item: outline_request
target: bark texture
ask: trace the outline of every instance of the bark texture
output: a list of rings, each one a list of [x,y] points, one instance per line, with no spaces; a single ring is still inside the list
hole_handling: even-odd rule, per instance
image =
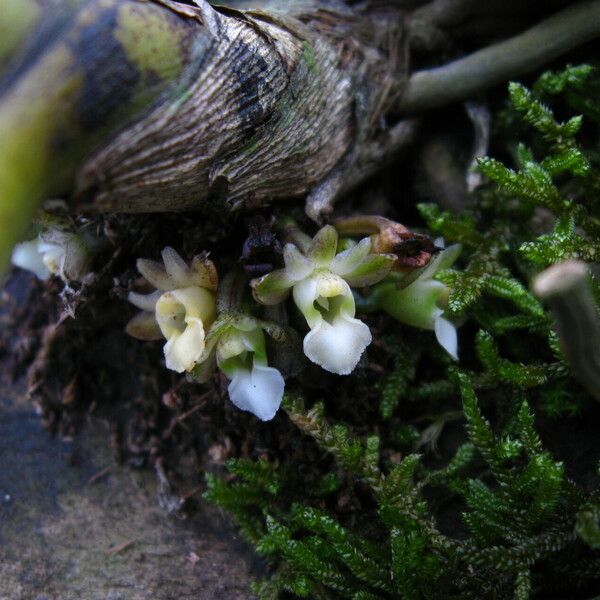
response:
[[[202,1],[197,10],[197,27],[186,67],[176,88],[163,95],[148,114],[122,131],[111,143],[88,159],[77,176],[76,197],[87,197],[98,209],[112,211],[184,210],[196,208],[213,193],[226,200],[228,207],[255,206],[271,199],[304,195],[333,169],[390,94],[385,75],[390,69],[388,53],[377,45],[376,20],[363,24],[341,5],[325,10],[300,14],[254,11],[215,10]],[[368,45],[347,46],[360,28],[371,38]],[[355,112],[359,94],[363,104],[360,119]]]

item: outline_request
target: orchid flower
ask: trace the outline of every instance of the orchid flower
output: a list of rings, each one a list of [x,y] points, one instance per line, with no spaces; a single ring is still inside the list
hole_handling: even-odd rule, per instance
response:
[[[445,249],[434,258],[430,262],[412,282],[404,287],[399,287],[403,282],[393,282],[393,275],[387,280],[375,287],[368,300],[376,307],[383,310],[400,321],[411,326],[434,331],[438,341],[454,360],[458,360],[458,349],[457,334],[455,325],[444,317],[443,303],[447,300],[449,290],[447,286],[434,278],[438,272],[451,266],[457,259],[461,251],[461,246],[457,244]]]
[[[324,226],[313,239],[299,240],[299,246],[288,242],[283,251],[285,267],[252,281],[253,294],[256,300],[262,304],[271,305],[281,302],[287,297],[291,288],[294,301],[304,316],[310,329],[303,342],[304,352],[311,361],[336,374],[349,374],[356,366],[365,349],[371,342],[371,333],[366,324],[355,318],[355,303],[351,288],[371,285],[380,281],[390,272],[396,258],[394,254],[372,254],[372,241],[368,237],[338,253],[338,232],[331,226]]]
[[[41,280],[46,280],[52,275],[56,275],[65,281],[72,280],[77,281],[82,279],[87,272],[90,260],[90,253],[82,238],[76,233],[60,227],[51,227],[44,230],[34,239],[17,244],[14,248],[11,261],[14,265],[32,272]]]
[[[149,283],[157,289],[153,292],[146,295],[130,292],[128,300],[143,311],[131,319],[126,328],[127,333],[138,339],[147,340],[165,339],[164,352],[167,368],[177,372],[192,371],[204,353],[206,332],[215,319],[216,313],[215,293],[218,285],[218,277],[214,264],[204,256],[196,256],[189,267],[173,248],[167,247],[162,251],[162,263],[141,258],[137,262],[137,269]]]
[[[241,410],[249,411],[263,421],[271,420],[275,415],[282,401],[285,383],[282,375],[278,370],[268,365],[264,331],[280,342],[284,337],[283,329],[275,325],[261,321],[250,316],[236,311],[222,311],[207,335],[206,348],[200,363],[191,375],[204,382],[212,370],[215,360],[218,367],[230,380],[228,391],[232,403]]]

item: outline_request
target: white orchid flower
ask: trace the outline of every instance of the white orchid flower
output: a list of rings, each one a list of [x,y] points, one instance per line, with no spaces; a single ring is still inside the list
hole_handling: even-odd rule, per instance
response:
[[[444,310],[442,304],[448,295],[449,289],[445,284],[433,278],[438,272],[451,266],[458,257],[461,251],[461,246],[457,244],[445,249],[434,258],[430,262],[412,283],[403,288],[399,288],[394,282],[386,281],[376,287],[372,294],[377,306],[395,318],[404,323],[411,326],[434,331],[438,341],[454,360],[458,360],[458,344],[456,327],[453,323],[444,317]]]
[[[235,406],[242,410],[251,412],[263,421],[271,420],[275,415],[282,401],[285,383],[282,375],[278,370],[268,366],[264,329],[275,339],[282,340],[283,330],[277,326],[257,320],[251,316],[231,311],[221,313],[208,334],[206,350],[203,357],[203,361],[192,374],[201,380],[205,380],[213,363],[215,358],[219,368],[230,380],[228,391],[230,399]]]
[[[167,368],[180,373],[193,370],[204,354],[206,333],[216,317],[216,307],[215,294],[218,283],[218,276],[213,263],[204,256],[196,256],[189,267],[174,249],[167,247],[162,252],[163,263],[142,259],[137,260],[137,268],[147,281],[155,287],[156,291],[146,295],[131,292],[128,297],[129,301],[143,311],[131,319],[126,328],[127,333],[139,339],[146,340],[166,339],[164,353]]]
[[[366,238],[338,254],[338,233],[332,226],[325,226],[316,235],[303,253],[295,244],[287,244],[284,248],[285,268],[271,273],[252,282],[254,297],[258,302],[269,305],[276,304],[284,300],[292,288],[294,301],[304,316],[310,329],[304,340],[304,352],[311,361],[334,373],[344,375],[352,372],[372,338],[368,327],[361,321],[355,318],[355,303],[351,288],[371,285],[380,281],[390,272],[396,258],[393,254],[371,254],[372,239]]]
[[[88,270],[90,259],[90,252],[78,234],[59,227],[44,229],[35,239],[17,244],[14,248],[11,261],[14,265],[32,272],[41,280],[46,280],[52,275],[56,275],[65,281],[71,280],[76,281],[81,280]]]
[[[43,280],[47,280],[52,274],[45,262],[43,255],[38,248],[39,241],[37,238],[32,240],[20,243],[16,245],[13,251],[11,259],[13,265],[29,271],[35,274],[38,279]]]

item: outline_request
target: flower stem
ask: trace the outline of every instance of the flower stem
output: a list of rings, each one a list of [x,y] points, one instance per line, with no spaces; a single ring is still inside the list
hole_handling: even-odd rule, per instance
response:
[[[340,234],[354,236],[363,235],[378,234],[390,229],[402,233],[408,233],[409,231],[405,226],[384,217],[377,215],[356,215],[356,216],[340,218],[336,220],[333,224]]]
[[[279,221],[278,228],[282,231],[283,237],[286,243],[292,243],[297,246],[301,252],[306,253],[312,244],[312,240],[310,236],[301,231],[294,219],[290,217],[285,217]]]

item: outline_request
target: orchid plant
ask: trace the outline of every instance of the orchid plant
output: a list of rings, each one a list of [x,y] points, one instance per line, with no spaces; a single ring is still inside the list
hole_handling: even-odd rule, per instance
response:
[[[268,365],[265,332],[277,341],[283,341],[285,333],[282,327],[255,318],[248,314],[237,310],[223,310],[207,334],[205,351],[198,365],[191,374],[201,382],[206,381],[212,372],[215,364],[230,381],[228,391],[230,399],[235,406],[242,410],[251,412],[263,421],[271,420],[275,415],[283,398],[285,383],[280,371]]]
[[[375,286],[364,302],[361,303],[361,309],[367,312],[382,310],[403,323],[418,328],[434,331],[438,342],[454,360],[458,360],[458,344],[456,326],[445,317],[444,305],[447,300],[450,290],[443,282],[434,279],[439,272],[452,266],[461,252],[461,245],[455,244],[443,250],[428,263],[423,269],[408,276],[398,273],[392,273],[387,279]]]
[[[11,260],[14,265],[34,273],[39,280],[46,280],[53,275],[59,276],[63,281],[80,281],[88,271],[91,257],[91,245],[87,244],[79,233],[70,229],[61,219],[46,219],[47,225],[43,227],[37,237],[28,241],[18,243],[13,250]]]
[[[156,290],[150,294],[129,293],[129,301],[142,310],[129,321],[126,330],[131,336],[144,340],[166,339],[164,353],[167,367],[179,373],[187,372],[198,381],[205,382],[211,377],[216,365],[230,381],[228,391],[231,400],[240,410],[250,411],[263,421],[272,419],[277,411],[282,400],[285,382],[279,370],[268,366],[264,331],[277,340],[284,339],[284,330],[276,325],[259,320],[241,310],[239,303],[242,294],[235,290],[238,297],[234,303],[230,298],[224,299],[233,286],[236,277],[226,276],[217,298],[218,276],[214,264],[204,256],[196,256],[189,266],[173,248],[167,247],[162,252],[162,263],[144,259],[137,260],[137,269]],[[217,318],[217,304],[220,310]]]
[[[376,226],[380,231],[357,242],[347,238],[340,240],[338,231],[332,226],[322,227],[312,239],[292,225],[285,230],[291,240],[283,249],[284,266],[250,282],[254,298],[259,304],[270,306],[282,303],[290,294],[310,328],[303,341],[304,354],[314,363],[335,374],[346,375],[353,371],[372,338],[368,326],[355,317],[357,298],[366,313],[379,308],[407,324],[435,331],[441,344],[456,358],[456,328],[445,318],[442,303],[448,288],[434,278],[438,271],[453,264],[461,248],[453,245],[431,260],[433,243],[418,234],[412,234],[402,226],[378,217],[345,220],[341,227],[361,233],[372,233],[369,229]],[[206,382],[217,368],[229,379],[228,392],[233,405],[266,421],[273,418],[282,402],[285,384],[282,372],[268,364],[266,334],[279,343],[286,341],[288,331],[280,325],[257,318],[251,306],[243,306],[248,280],[242,270],[231,270],[219,286],[216,268],[204,255],[195,257],[189,266],[171,247],[162,251],[162,263],[144,259],[137,260],[137,269],[156,290],[148,294],[130,292],[129,301],[142,310],[127,324],[127,332],[138,339],[147,340],[165,339],[164,352],[167,367],[180,373],[186,372],[198,382]],[[374,286],[367,297],[355,296],[351,288]]]
[[[189,266],[173,248],[167,247],[162,252],[162,263],[146,259],[138,259],[137,268],[147,282],[157,289],[149,294],[129,293],[128,300],[143,311],[131,319],[126,328],[127,333],[140,340],[150,340],[165,339],[164,352],[167,368],[179,373],[192,371],[204,353],[206,332],[216,318],[216,302],[215,295],[218,283],[218,276],[214,263],[204,256],[196,256]]]
[[[291,291],[296,305],[302,313],[310,329],[303,342],[304,353],[313,362],[333,373],[344,375],[352,372],[372,338],[368,326],[355,317],[356,307],[351,287],[361,287],[375,284],[388,275],[396,259],[394,254],[372,253],[372,241],[368,237],[340,252],[338,231],[332,226],[325,226],[311,239],[297,231],[293,243],[286,244],[283,252],[285,267],[252,281],[253,296],[260,304],[273,305],[284,301]]]

